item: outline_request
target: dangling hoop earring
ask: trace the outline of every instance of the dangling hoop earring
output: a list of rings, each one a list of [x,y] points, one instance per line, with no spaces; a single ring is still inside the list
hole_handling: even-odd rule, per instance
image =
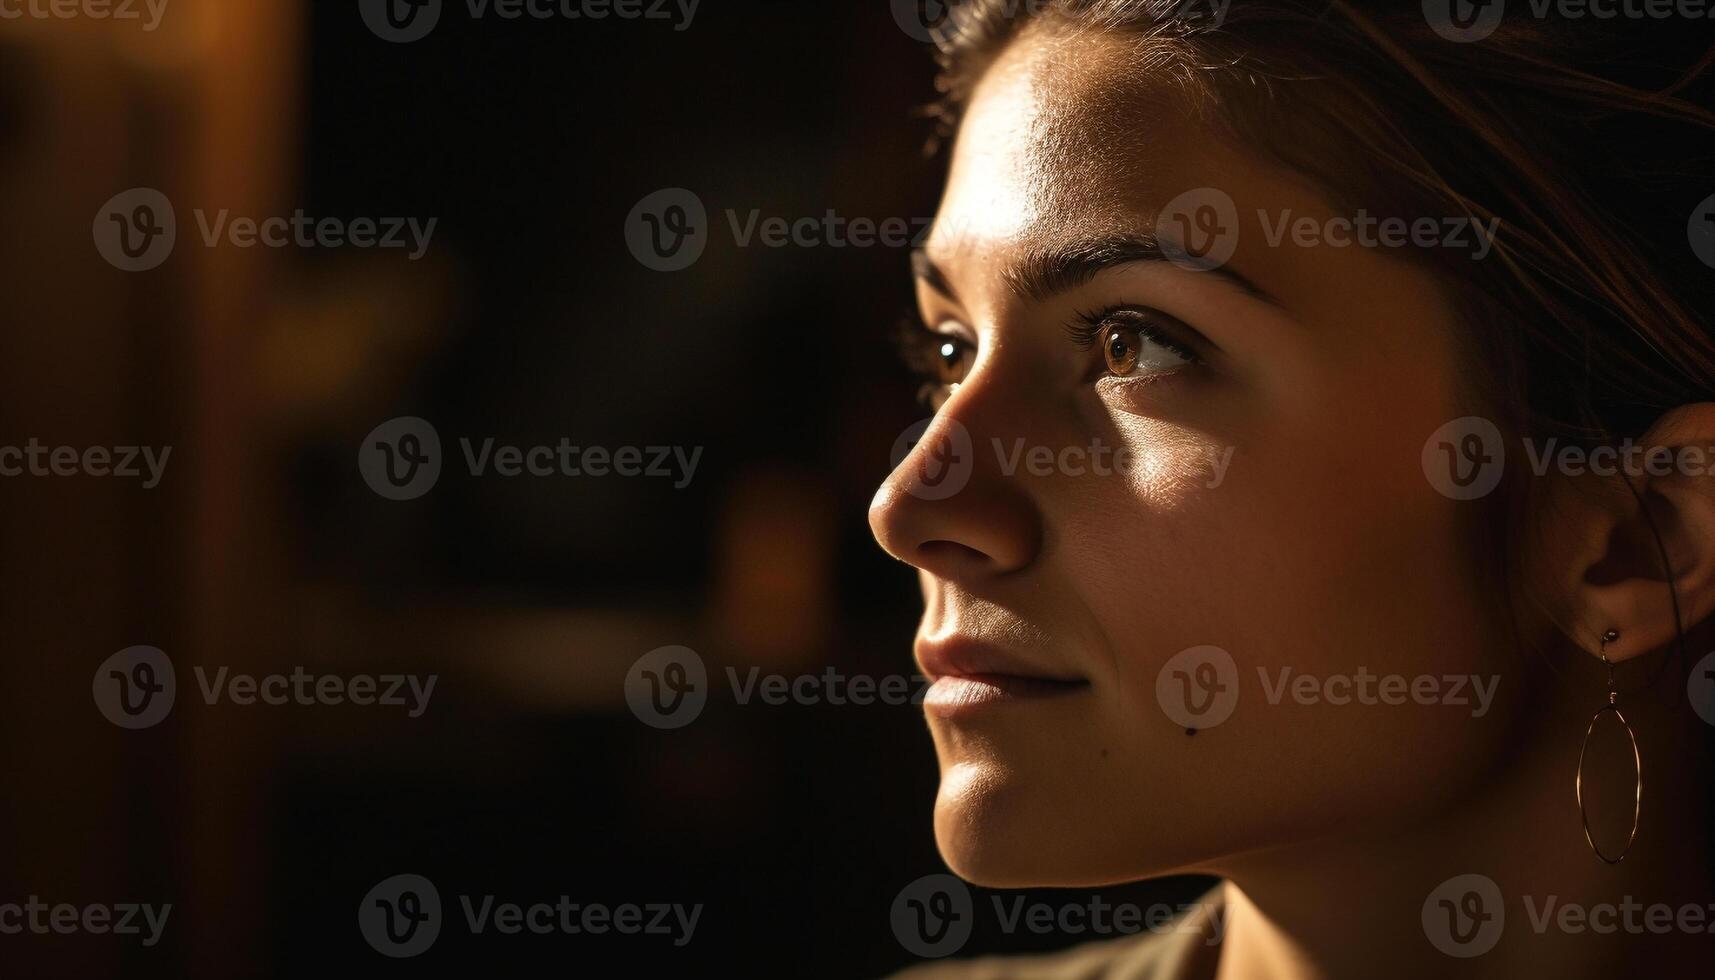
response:
[[[1642,786],[1641,761],[1634,730],[1618,707],[1613,675],[1613,665],[1605,655],[1605,646],[1619,637],[1617,629],[1608,629],[1601,638],[1601,659],[1608,669],[1608,700],[1591,717],[1581,749],[1575,780],[1575,792],[1584,833],[1588,845],[1598,858],[1607,864],[1619,864],[1629,852],[1638,832]],[[1610,858],[1602,852],[1593,838],[1582,796],[1582,779],[1585,757],[1591,735],[1597,722],[1605,712],[1611,712],[1624,728],[1630,741],[1634,758],[1635,783],[1634,808],[1631,830],[1625,845],[1618,856]]]

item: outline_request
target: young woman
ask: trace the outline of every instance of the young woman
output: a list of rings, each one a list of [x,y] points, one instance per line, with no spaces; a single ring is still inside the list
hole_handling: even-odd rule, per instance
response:
[[[1564,4],[1398,4],[1386,14],[1345,2],[967,1],[939,29],[950,170],[933,236],[914,264],[922,324],[911,358],[928,372],[933,421],[877,493],[869,516],[880,546],[917,569],[926,605],[914,652],[933,685],[924,704],[942,772],[934,830],[949,869],[976,885],[1089,887],[1190,872],[1224,879],[1192,922],[1036,960],[925,965],[923,977],[1706,977],[1715,967],[1708,753],[1715,719],[1715,348],[1708,319],[1715,272],[1715,117],[1705,107],[1710,23],[1688,4],[1611,4],[1615,17],[1578,16]]]

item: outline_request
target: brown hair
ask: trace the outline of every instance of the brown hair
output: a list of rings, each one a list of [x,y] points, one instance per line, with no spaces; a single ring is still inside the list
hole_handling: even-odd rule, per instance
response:
[[[1440,263],[1474,323],[1492,386],[1497,408],[1512,408],[1519,431],[1603,440],[1637,434],[1669,407],[1715,397],[1715,341],[1701,315],[1709,306],[1711,274],[1689,247],[1686,220],[1715,186],[1709,175],[1715,114],[1682,96],[1706,68],[1715,49],[1703,49],[1695,64],[1651,91],[1595,72],[1624,62],[1628,32],[1611,21],[1514,20],[1471,44],[1448,41],[1433,33],[1417,3],[1388,15],[1361,13],[1342,0],[1236,0],[1222,21],[1189,15],[1186,0],[968,0],[952,9],[956,30],[941,31],[938,116],[949,128],[989,60],[1028,22],[1051,19],[1068,28],[1131,32],[1148,47],[1149,61],[1185,92],[1210,95],[1237,136],[1318,183],[1336,203],[1405,215],[1454,215],[1502,221],[1492,261],[1472,262],[1436,249],[1418,253],[1425,262]]]
[[[1715,398],[1715,341],[1707,321],[1715,276],[1691,248],[1689,220],[1714,187],[1715,114],[1692,100],[1715,53],[1699,24],[1535,17],[1523,10],[1482,39],[1461,43],[1438,34],[1417,2],[1374,13],[1342,0],[1232,0],[1222,20],[1209,15],[1214,5],[1183,0],[961,0],[938,30],[941,99],[934,108],[944,136],[954,135],[963,105],[990,62],[1022,29],[1122,32],[1135,43],[1151,80],[1220,111],[1212,115],[1236,137],[1317,183],[1336,206],[1404,216],[1461,216],[1501,222],[1493,253],[1482,262],[1433,248],[1411,254],[1437,272],[1465,322],[1476,384],[1504,431],[1593,445],[1641,435],[1665,410]],[[1530,483],[1517,478],[1518,454],[1509,454],[1512,473],[1494,520],[1515,547]],[[1506,549],[1497,549],[1498,577],[1508,585]]]

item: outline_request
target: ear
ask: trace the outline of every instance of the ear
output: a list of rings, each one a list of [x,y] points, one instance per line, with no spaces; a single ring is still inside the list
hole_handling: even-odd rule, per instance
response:
[[[1551,476],[1538,518],[1536,539],[1542,546],[1531,560],[1534,579],[1564,601],[1550,604],[1563,612],[1561,626],[1580,647],[1617,663],[1668,646],[1682,630],[1689,630],[1715,612],[1715,403],[1695,403],[1666,412],[1640,439],[1583,454],[1555,451],[1547,454]],[[1619,635],[1604,645],[1603,636],[1611,629]]]

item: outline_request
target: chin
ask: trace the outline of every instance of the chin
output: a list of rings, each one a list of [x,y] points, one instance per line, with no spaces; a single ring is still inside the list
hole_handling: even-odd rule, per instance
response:
[[[1150,876],[1153,872],[1114,861],[1123,848],[1113,837],[1117,828],[1098,826],[1064,805],[1065,799],[1041,782],[1033,782],[1019,772],[984,764],[963,763],[945,767],[934,811],[935,834],[939,853],[951,872],[971,884],[990,888],[1097,887]]]

